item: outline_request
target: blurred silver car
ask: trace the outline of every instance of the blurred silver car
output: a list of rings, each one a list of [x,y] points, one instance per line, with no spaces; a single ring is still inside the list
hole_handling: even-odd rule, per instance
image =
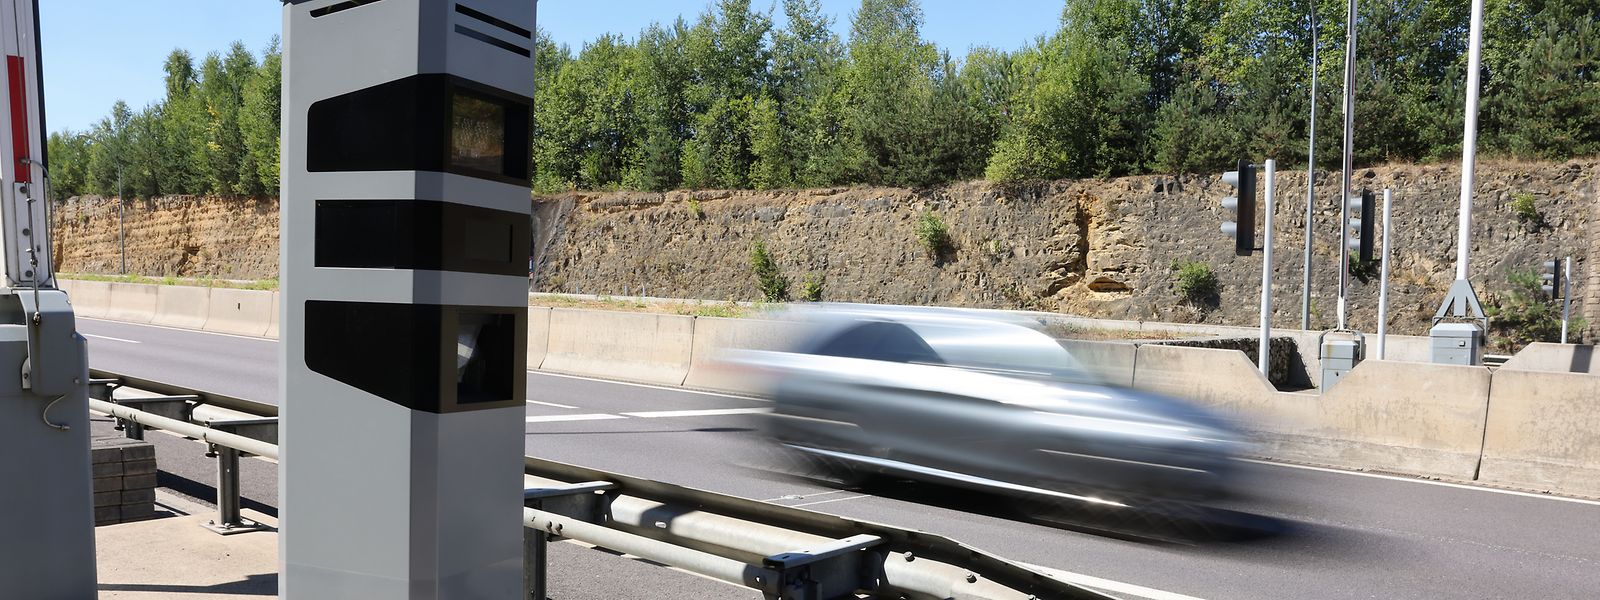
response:
[[[755,372],[776,404],[766,428],[772,440],[844,475],[888,475],[1016,494],[1122,506],[1153,500],[1195,500],[1215,497],[1229,490],[1231,458],[1242,442],[1238,433],[1210,414],[1176,399],[1105,384],[1089,374],[1061,345],[1026,320],[995,312],[840,305],[823,305],[788,315],[804,324],[807,336],[792,352],[744,351],[732,360],[746,372]]]

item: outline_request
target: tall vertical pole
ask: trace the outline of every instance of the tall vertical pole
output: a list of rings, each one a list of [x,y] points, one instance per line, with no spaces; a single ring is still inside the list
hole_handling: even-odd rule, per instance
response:
[[[1565,258],[1563,281],[1563,303],[1561,337],[1561,343],[1566,344],[1568,340],[1568,332],[1569,328],[1571,303],[1570,296],[1571,285],[1570,281],[1571,277],[1571,256]]]
[[[1464,134],[1457,248],[1457,280],[1467,280],[1469,272],[1470,248],[1471,204],[1474,190],[1480,75],[1483,9],[1483,0],[1472,0],[1471,10]]]
[[[1382,242],[1380,259],[1380,290],[1378,311],[1377,340],[1377,359],[1386,360],[1386,338],[1387,334],[1389,277],[1390,267],[1391,217],[1392,189],[1385,189],[1383,193]]]
[[[1315,152],[1318,80],[1318,31],[1316,6],[1313,2],[1311,13],[1312,46],[1310,104],[1307,181],[1304,236],[1303,278],[1301,330],[1310,330],[1310,319],[1312,268],[1312,251],[1314,212]]]
[[[1337,308],[1338,329],[1347,329],[1347,294],[1349,274],[1349,251],[1348,247],[1349,225],[1348,206],[1352,188],[1353,154],[1353,129],[1355,96],[1354,92],[1355,60],[1357,44],[1357,0],[1349,0],[1347,11],[1347,22],[1343,92],[1343,115],[1344,119],[1340,207],[1339,280],[1339,296]]]
[[[1265,192],[1265,203],[1263,261],[1259,352],[1258,367],[1263,375],[1270,375],[1270,339],[1272,304],[1271,283],[1273,264],[1272,258],[1273,240],[1273,219],[1275,207],[1275,160],[1267,159],[1264,167],[1266,175]]]
[[[119,230],[119,252],[121,264],[120,274],[127,275],[125,235],[125,202],[123,198],[122,177],[122,172],[119,165],[118,174],[118,196]]]

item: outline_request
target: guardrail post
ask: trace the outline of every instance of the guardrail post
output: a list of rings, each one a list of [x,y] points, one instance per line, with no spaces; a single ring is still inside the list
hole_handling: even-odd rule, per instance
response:
[[[546,535],[543,531],[525,527],[523,532],[524,540],[524,573],[525,585],[528,600],[548,600],[547,591],[548,556],[547,558],[548,540]]]
[[[241,499],[239,470],[240,450],[220,445],[212,445],[212,452],[216,457],[218,466],[216,486],[218,517],[206,524],[206,528],[223,535],[252,531],[259,528],[256,524],[245,521],[241,515]]]

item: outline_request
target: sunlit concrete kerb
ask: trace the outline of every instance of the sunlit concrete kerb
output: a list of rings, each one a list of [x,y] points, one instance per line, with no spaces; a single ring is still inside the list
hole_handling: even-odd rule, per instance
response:
[[[297,599],[392,598],[523,598],[522,458],[527,336],[526,274],[529,227],[527,140],[533,90],[534,3],[527,0],[299,0],[284,4],[283,168],[280,323],[280,597]]]

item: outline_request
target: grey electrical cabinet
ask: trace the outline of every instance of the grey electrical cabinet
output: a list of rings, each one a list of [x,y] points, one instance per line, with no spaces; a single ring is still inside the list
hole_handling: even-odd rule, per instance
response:
[[[1320,358],[1322,375],[1321,382],[1321,389],[1326,390],[1330,388],[1358,365],[1362,358],[1362,342],[1355,340],[1332,340],[1321,343]]]
[[[1482,363],[1483,340],[1482,332],[1475,324],[1465,323],[1441,323],[1431,329],[1431,362],[1439,364],[1477,365]]]

